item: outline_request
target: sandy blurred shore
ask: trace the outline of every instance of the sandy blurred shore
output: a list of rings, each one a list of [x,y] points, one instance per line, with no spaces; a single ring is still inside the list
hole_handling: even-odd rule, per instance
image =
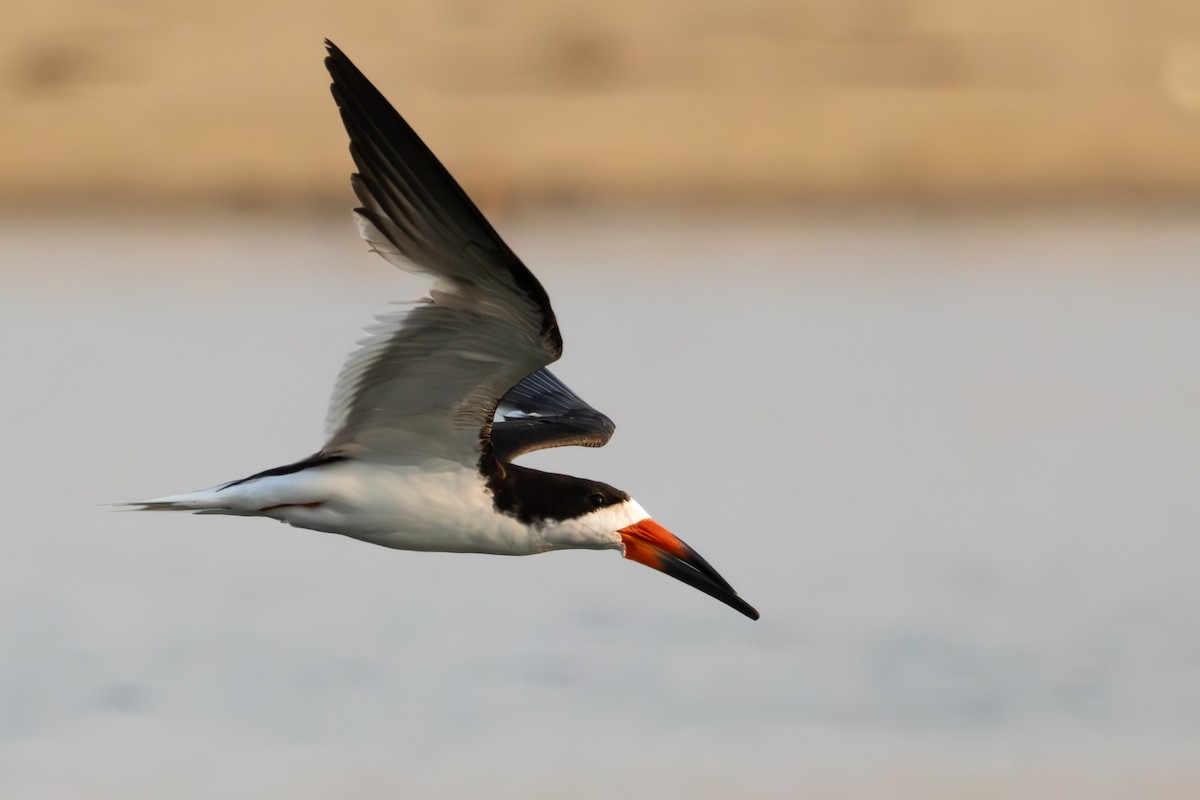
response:
[[[1161,197],[1195,194],[1200,181],[1200,5],[1150,0],[1094,4],[929,0],[756,0],[752,2],[568,3],[534,0],[504,6],[472,0],[334,4],[272,0],[208,3],[202,11],[140,0],[110,4],[59,0],[10,6],[0,37],[0,203],[7,205],[217,203],[281,206],[344,201],[348,161],[321,62],[321,38],[332,37],[375,79],[475,194],[492,203],[592,199],[790,200],[800,198],[1083,196],[1099,193]]]

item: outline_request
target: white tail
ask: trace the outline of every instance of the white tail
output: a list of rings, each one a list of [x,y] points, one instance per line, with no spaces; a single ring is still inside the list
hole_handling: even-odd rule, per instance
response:
[[[127,510],[144,511],[183,511],[204,514],[250,515],[258,513],[244,503],[245,498],[238,492],[221,493],[222,486],[191,492],[167,496],[150,500],[121,504],[119,505]]]

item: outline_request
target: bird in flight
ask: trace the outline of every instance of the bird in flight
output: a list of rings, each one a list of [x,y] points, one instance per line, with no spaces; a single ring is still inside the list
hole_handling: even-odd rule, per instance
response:
[[[723,602],[754,620],[760,616],[703,557],[657,522],[627,493],[601,482],[536,470],[513,463],[518,456],[546,448],[570,445],[603,446],[615,430],[612,422],[577,396],[545,368],[561,356],[562,339],[547,293],[415,132],[339,48],[327,41],[325,60],[357,170],[350,180],[361,206],[354,210],[360,233],[371,249],[399,268],[433,277],[428,294],[406,308],[380,316],[339,372],[328,413],[326,444],[313,456],[207,489],[128,505],[136,509],[269,517],[297,527],[339,534],[395,549],[525,555],[570,548],[621,551],[625,558],[653,567]]]

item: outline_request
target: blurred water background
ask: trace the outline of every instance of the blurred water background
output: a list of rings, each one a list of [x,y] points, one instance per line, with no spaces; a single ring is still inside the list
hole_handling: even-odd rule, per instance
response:
[[[0,461],[7,519],[0,536],[0,798],[769,797],[1191,798],[1200,795],[1200,503],[1194,482],[1200,468],[1200,159],[1200,12],[1164,3],[1104,5],[894,2],[655,6],[520,3],[507,14],[477,3],[279,7],[259,1],[192,18],[130,3],[104,12],[65,1],[9,10],[0,155],[0,410],[8,455]],[[754,624],[696,591],[609,553],[559,553],[524,559],[396,552],[258,520],[111,513],[101,505],[205,486],[292,460],[316,449],[331,381],[365,321],[422,286],[364,250],[349,219],[348,157],[319,64],[321,35],[332,35],[414,122],[548,288],[567,340],[558,375],[619,425],[607,448],[536,453],[525,463],[604,480],[627,490],[709,559],[764,615]]]

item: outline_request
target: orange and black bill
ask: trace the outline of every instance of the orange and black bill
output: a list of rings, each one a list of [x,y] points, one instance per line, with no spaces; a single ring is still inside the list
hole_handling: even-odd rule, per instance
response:
[[[693,587],[726,604],[752,619],[760,619],[757,610],[741,599],[733,589],[708,562],[689,546],[665,528],[651,519],[646,519],[619,531],[623,541],[625,557],[656,569]]]

